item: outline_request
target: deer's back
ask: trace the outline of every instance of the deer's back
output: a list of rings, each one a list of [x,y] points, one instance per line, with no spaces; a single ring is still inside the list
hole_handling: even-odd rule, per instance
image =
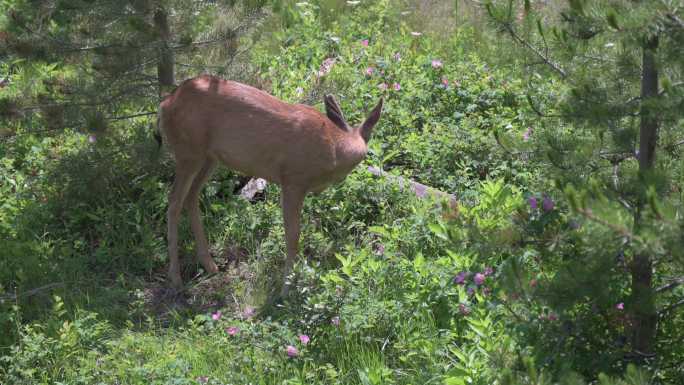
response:
[[[338,164],[336,145],[348,139],[346,133],[336,127],[323,115],[312,107],[286,103],[258,89],[239,83],[208,76],[201,76],[185,82],[171,95],[161,103],[162,117],[161,125],[169,146],[177,161],[202,156],[209,156],[222,162],[231,168],[249,175],[262,177],[277,183],[312,180],[334,172]]]

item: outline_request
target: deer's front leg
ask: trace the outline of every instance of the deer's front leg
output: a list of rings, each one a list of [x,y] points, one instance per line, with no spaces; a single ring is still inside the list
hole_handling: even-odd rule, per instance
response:
[[[286,256],[285,265],[283,271],[284,275],[281,290],[281,297],[287,297],[290,284],[287,277],[291,274],[298,248],[300,232],[300,223],[301,211],[306,191],[300,188],[284,185],[282,189],[282,208],[285,231],[286,245]]]

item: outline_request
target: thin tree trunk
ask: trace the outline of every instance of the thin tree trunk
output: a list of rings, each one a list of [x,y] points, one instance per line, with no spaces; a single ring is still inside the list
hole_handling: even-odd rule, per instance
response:
[[[653,354],[657,319],[653,286],[653,263],[652,258],[646,251],[636,254],[631,265],[632,291],[632,319],[633,323],[632,334],[633,347],[643,358]],[[639,171],[642,181],[646,182],[648,176],[652,171],[654,165],[659,122],[658,123],[657,110],[653,105],[658,93],[658,71],[655,56],[658,45],[658,36],[652,38],[643,46],[642,65],[640,127],[639,162]],[[639,233],[642,217],[642,211],[646,203],[644,192],[639,199],[635,216],[635,230]]]
[[[171,38],[171,34],[166,10],[160,8],[155,13],[154,18],[154,22],[161,41],[158,64],[157,68],[158,76],[159,91],[160,95],[170,91],[175,87],[174,68],[174,54],[170,46]]]

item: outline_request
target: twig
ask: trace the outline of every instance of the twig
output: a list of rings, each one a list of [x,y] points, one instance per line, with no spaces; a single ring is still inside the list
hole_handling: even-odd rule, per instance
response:
[[[504,23],[504,27],[513,38],[513,39],[527,48],[536,55],[548,65],[555,71],[560,74],[563,78],[567,77],[566,71],[562,69],[559,65],[546,56],[535,47],[518,35],[513,28],[509,22]]]
[[[637,240],[641,241],[641,239],[625,228],[610,222],[596,216],[591,209],[578,208],[577,211],[579,213],[586,217],[586,218],[603,225],[618,233],[624,237],[630,240]]]
[[[655,292],[658,293],[666,291],[674,288],[682,284],[684,284],[684,276],[678,278],[667,284],[655,289]]]
[[[0,301],[10,300],[15,301],[21,297],[25,297],[32,296],[38,294],[43,291],[57,287],[63,286],[64,284],[62,281],[57,283],[52,283],[36,288],[17,294],[11,294],[0,296]]]
[[[665,16],[676,24],[681,28],[684,28],[684,21],[675,15],[673,14],[669,14]]]
[[[662,316],[668,313],[678,307],[684,305],[684,298],[673,304],[660,310],[657,312],[658,316]]]
[[[155,111],[147,111],[149,112],[144,112],[136,114],[121,116],[108,117],[107,120],[117,121],[118,120],[123,120],[137,117],[146,116],[157,114],[157,112]]]

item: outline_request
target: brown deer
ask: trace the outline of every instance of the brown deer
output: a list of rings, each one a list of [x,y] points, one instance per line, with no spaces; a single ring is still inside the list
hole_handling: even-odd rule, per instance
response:
[[[158,127],[175,159],[175,179],[169,196],[168,229],[169,277],[175,287],[182,287],[178,254],[178,224],[182,208],[187,209],[200,263],[208,273],[215,273],[219,270],[209,254],[208,243],[201,221],[199,203],[200,192],[219,162],[231,169],[249,175],[263,178],[281,186],[281,200],[287,250],[281,294],[286,297],[288,290],[287,277],[291,272],[298,247],[300,231],[300,214],[305,196],[308,192],[319,193],[332,184],[343,180],[352,169],[365,158],[372,129],[378,121],[382,110],[382,98],[361,126],[351,128],[345,120],[340,107],[332,96],[324,96],[326,115],[307,105],[286,103],[256,88],[211,76],[205,75],[185,81],[159,104]]]

